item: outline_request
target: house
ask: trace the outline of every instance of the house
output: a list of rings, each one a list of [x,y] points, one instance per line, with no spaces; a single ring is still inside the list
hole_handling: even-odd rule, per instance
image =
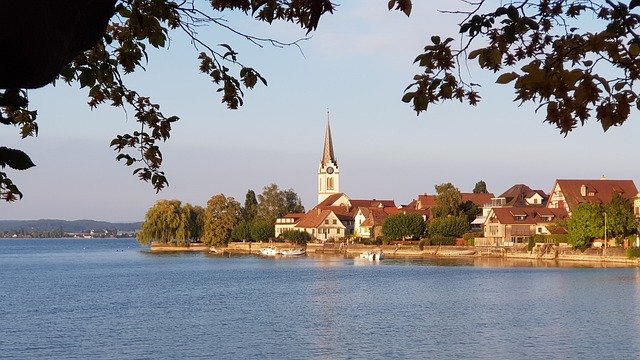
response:
[[[565,230],[557,228],[556,223],[558,220],[567,218],[568,214],[566,210],[562,208],[513,207],[497,207],[491,209],[484,223],[484,240],[477,239],[476,246],[513,246],[513,245],[527,242],[531,236],[536,234],[547,235],[553,233],[563,232]]]
[[[305,213],[292,213],[284,215],[282,218],[276,218],[275,229],[275,235],[276,237],[282,234],[283,232],[291,230],[295,230],[295,226],[301,218],[305,216]]]
[[[375,238],[381,235],[384,222],[389,215],[400,213],[400,210],[394,206],[387,207],[379,206],[377,207],[359,207],[354,218],[355,224],[355,230],[354,235],[360,238]]]
[[[598,204],[608,204],[611,200],[615,192],[623,197],[630,200],[634,205],[634,213],[640,215],[640,201],[636,201],[638,198],[638,190],[632,180],[608,180],[604,176],[599,180],[556,180],[551,193],[547,204],[547,208],[558,208],[565,209],[570,216],[577,206],[583,203]]]
[[[545,206],[549,197],[543,190],[533,190],[528,186],[524,184],[516,184],[503,193],[499,197],[495,198],[501,206],[510,207],[535,206]]]
[[[296,230],[308,232],[314,238],[321,241],[334,241],[353,234],[353,217],[348,214],[341,211],[341,208],[333,209],[324,209],[320,207],[316,207],[305,214],[294,227]]]
[[[474,232],[483,232],[482,228],[491,209],[505,207],[521,207],[525,206],[544,207],[547,201],[548,197],[542,190],[533,190],[525,184],[516,184],[497,197],[491,197],[488,201],[484,202],[482,215],[477,217],[471,224],[471,230]]]

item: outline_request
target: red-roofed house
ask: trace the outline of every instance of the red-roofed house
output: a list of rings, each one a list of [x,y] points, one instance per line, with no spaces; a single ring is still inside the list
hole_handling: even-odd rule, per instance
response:
[[[630,200],[636,204],[634,200],[638,194],[637,188],[632,180],[609,180],[603,177],[599,180],[556,180],[546,208],[560,208],[565,209],[570,216],[577,206],[583,203],[600,204],[608,204],[611,200],[614,193],[618,193],[623,197]],[[634,212],[638,215],[638,209]]]
[[[305,213],[291,213],[285,215],[281,218],[276,218],[275,229],[275,235],[276,237],[286,231],[295,229],[295,225],[299,222],[299,220],[305,216]]]
[[[484,237],[488,240],[482,245],[499,246],[512,246],[515,244],[528,242],[529,237],[536,234],[548,235],[556,231],[555,223],[559,220],[568,217],[566,210],[561,208],[512,207],[498,207],[490,210],[484,224]]]

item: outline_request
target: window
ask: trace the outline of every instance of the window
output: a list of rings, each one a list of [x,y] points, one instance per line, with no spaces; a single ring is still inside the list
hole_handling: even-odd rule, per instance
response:
[[[332,221],[333,225],[335,225],[337,224],[337,220],[335,219],[333,219],[333,223]]]
[[[329,224],[329,220],[327,219],[326,218],[324,222],[327,226]]]
[[[331,176],[330,178],[327,178],[327,190],[333,190],[334,188],[334,180]]]

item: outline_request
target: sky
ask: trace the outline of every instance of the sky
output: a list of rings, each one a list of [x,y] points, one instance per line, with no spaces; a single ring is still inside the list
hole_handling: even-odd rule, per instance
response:
[[[458,16],[439,12],[459,3],[447,1],[415,2],[410,19],[398,11],[388,11],[385,1],[354,0],[341,3],[335,14],[324,16],[310,39],[300,43],[300,47],[259,47],[219,28],[200,28],[200,37],[209,44],[229,43],[238,53],[241,63],[253,67],[268,80],[268,85],[245,91],[244,106],[237,110],[227,110],[214,86],[198,69],[197,52],[184,35],[172,32],[169,49],[151,50],[146,70],[125,76],[130,86],[160,105],[163,114],[180,116],[167,143],[161,144],[169,187],[157,194],[152,186],[131,175],[134,169],[117,162],[109,144],[116,135],[133,132],[138,128],[132,115],[106,105],[90,111],[87,105],[87,91],[61,84],[29,91],[30,109],[38,109],[39,137],[21,140],[17,129],[3,128],[2,145],[25,150],[37,166],[24,172],[4,169],[25,195],[21,201],[0,204],[0,220],[48,219],[91,219],[118,222],[142,221],[147,210],[159,199],[172,199],[203,206],[215,194],[225,194],[242,203],[249,188],[258,194],[271,183],[297,192],[308,210],[317,204],[317,172],[322,152],[327,115],[331,124],[335,154],[340,168],[340,190],[353,199],[392,199],[398,204],[407,204],[421,194],[435,194],[434,185],[450,182],[463,192],[471,192],[477,181],[484,180],[489,191],[498,195],[519,182],[549,193],[556,179],[590,179],[599,178],[640,180],[636,157],[640,125],[635,111],[625,125],[604,132],[595,119],[564,137],[529,105],[518,106],[511,87],[495,84],[493,75],[479,71],[471,61],[464,75],[471,82],[481,83],[482,101],[475,107],[455,102],[432,106],[418,117],[409,105],[400,101],[405,88],[420,70],[412,61],[435,34],[460,39],[455,28]],[[293,24],[280,23],[268,26],[236,13],[224,13],[230,25],[249,34],[290,42],[305,36],[305,31]]]

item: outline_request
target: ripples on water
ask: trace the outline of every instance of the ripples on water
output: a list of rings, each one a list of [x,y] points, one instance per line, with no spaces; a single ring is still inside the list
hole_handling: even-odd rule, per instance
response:
[[[155,255],[142,251],[133,240],[0,240],[0,359],[44,358],[49,359],[174,359],[178,358],[265,359],[558,359],[638,359],[640,319],[636,304],[640,301],[640,273],[638,269],[549,268],[531,267],[529,262],[516,267],[493,267],[467,260],[385,260],[378,264],[336,257],[316,257],[278,259],[249,256],[227,258],[194,254]]]

